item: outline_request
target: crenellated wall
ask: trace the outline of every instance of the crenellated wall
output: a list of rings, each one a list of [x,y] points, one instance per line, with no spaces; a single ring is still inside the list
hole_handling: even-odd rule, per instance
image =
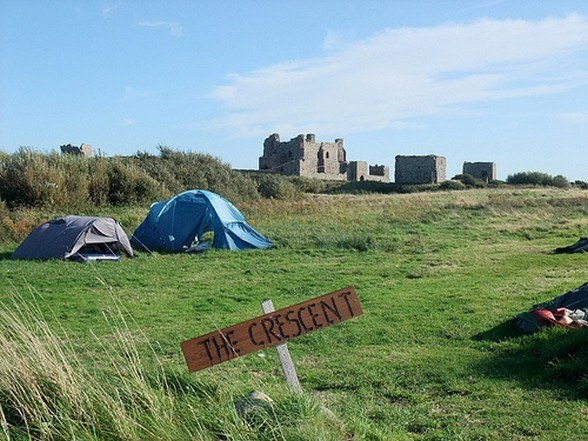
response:
[[[348,180],[352,181],[373,180],[389,182],[389,168],[384,166],[374,166],[373,170],[363,161],[348,162],[342,138],[337,139],[333,142],[317,142],[314,134],[299,135],[287,141],[281,141],[279,133],[274,133],[264,140],[263,149],[263,154],[259,159],[259,169],[287,175],[292,175],[329,180]]]

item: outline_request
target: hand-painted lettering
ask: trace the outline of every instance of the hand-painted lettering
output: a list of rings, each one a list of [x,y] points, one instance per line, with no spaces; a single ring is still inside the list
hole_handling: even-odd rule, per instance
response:
[[[289,338],[289,334],[285,333],[283,328],[285,324],[281,319],[282,318],[282,314],[275,314],[274,317],[274,321],[277,326],[282,340],[285,339]]]
[[[265,332],[267,338],[270,344],[272,343],[272,337],[273,337],[278,341],[282,341],[282,340],[281,336],[274,331],[275,324],[271,317],[267,317],[269,318],[263,318],[261,321],[262,326]]]
[[[213,364],[213,359],[210,346],[210,338],[199,343],[199,345],[200,345],[204,346],[206,353],[210,363]]]
[[[316,311],[312,310],[317,306],[316,303],[312,303],[308,305],[308,310],[315,328],[319,328],[323,326],[321,323],[317,322],[316,318],[320,316],[314,312]]]
[[[302,311],[307,310],[307,308],[305,307],[300,307],[298,310],[297,314],[298,320],[301,325],[304,329],[305,333],[313,330],[314,328],[307,326],[304,322],[302,318]]]
[[[291,323],[295,323],[297,327],[296,335],[292,335],[292,337],[296,337],[300,336],[302,332],[302,328],[300,323],[297,318],[293,318],[290,316],[296,314],[295,310],[291,310],[287,312],[285,317],[288,322]]]
[[[237,347],[239,343],[235,338],[234,336],[235,330],[231,330],[221,334],[223,337],[225,341],[229,346],[231,354],[235,355],[240,354],[241,350]]]
[[[327,300],[321,300],[319,303],[322,309],[325,318],[330,325],[336,322],[332,319],[328,315],[327,310],[340,321],[343,319],[336,304],[335,298],[331,297],[329,300],[331,301],[332,305],[329,304]]]
[[[211,337],[212,342],[216,350],[216,354],[220,362],[222,359],[222,354],[220,349],[221,349],[215,337],[213,337],[215,336]]]
[[[251,323],[248,329],[248,332],[250,340],[254,345],[259,346],[263,346],[264,344],[264,342],[263,341],[259,342],[254,338],[253,332],[253,328],[257,327],[258,323],[254,322],[252,323]]]
[[[247,354],[260,349],[281,344],[294,338],[351,318],[356,317],[362,314],[362,308],[354,288],[350,287],[287,307],[205,335],[185,341],[181,344],[188,367],[191,372],[206,368],[239,356]]]
[[[348,308],[348,310],[352,317],[356,316],[349,301],[348,296],[352,295],[352,293],[350,292],[344,292],[340,294],[339,293],[339,297],[343,297],[345,301]]]

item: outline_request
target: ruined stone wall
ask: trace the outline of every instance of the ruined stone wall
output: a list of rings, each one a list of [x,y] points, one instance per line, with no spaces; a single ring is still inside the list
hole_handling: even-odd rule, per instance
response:
[[[424,184],[439,183],[446,180],[446,157],[434,155],[418,156],[406,156],[398,155],[395,159],[395,182],[401,184]]]
[[[463,174],[469,174],[478,179],[484,180],[486,182],[492,181],[497,179],[496,164],[493,162],[469,162],[465,161],[463,165]]]
[[[369,180],[384,182],[390,182],[390,170],[388,166],[382,165],[377,165],[377,164],[373,166],[369,166],[369,176],[370,176]]]
[[[350,161],[347,172],[347,181],[363,181],[367,180],[368,174],[369,174],[367,162],[363,161]]]
[[[93,148],[88,144],[82,143],[79,147],[71,144],[61,145],[60,148],[62,154],[69,154],[78,156],[93,157]]]
[[[280,140],[280,135],[276,133],[269,136],[264,142],[264,149],[263,156],[259,158],[259,169],[272,171],[278,173],[314,177],[319,174],[325,179],[332,179],[334,174],[336,178],[345,179],[337,175],[341,174],[341,163],[345,161],[345,153],[342,139],[338,139],[333,143],[325,142],[317,143],[314,134],[301,135],[284,142]]]
[[[364,181],[390,182],[389,173],[389,167],[382,165],[368,166],[367,162],[363,161],[350,161],[347,173],[347,180],[359,182]]]
[[[303,146],[303,140],[298,138],[302,135],[287,142],[281,142],[279,133],[274,133],[264,140],[264,145],[263,156],[259,158],[259,170],[271,170],[285,167],[288,168],[287,164],[294,161],[297,161],[303,158],[304,151]]]
[[[317,142],[314,134],[300,135],[282,143],[279,134],[275,133],[265,139],[263,155],[259,159],[259,169],[284,174],[302,176],[327,180],[377,180],[389,182],[389,170],[383,166],[375,166],[373,175],[365,162],[359,160],[356,164],[347,162],[346,153],[343,143],[343,139],[337,139],[333,142]]]

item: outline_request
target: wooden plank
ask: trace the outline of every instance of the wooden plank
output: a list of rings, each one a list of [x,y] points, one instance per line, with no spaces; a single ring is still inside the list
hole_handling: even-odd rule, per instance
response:
[[[284,375],[288,384],[293,391],[301,394],[303,391],[297,375],[295,367],[286,343],[280,343],[276,347]],[[271,300],[267,300],[262,303],[263,312],[268,314],[276,311]]]
[[[350,286],[344,289],[337,291],[278,310],[253,319],[182,342],[181,347],[190,372],[194,372],[252,352],[283,343],[292,339],[358,316],[363,313],[356,291]]]

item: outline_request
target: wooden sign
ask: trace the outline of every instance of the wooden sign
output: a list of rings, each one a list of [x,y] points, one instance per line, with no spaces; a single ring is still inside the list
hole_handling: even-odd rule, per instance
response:
[[[351,285],[350,287],[266,314],[256,318],[182,342],[181,346],[190,372],[194,372],[255,351],[278,345],[295,338],[357,316],[363,314],[357,293]]]

